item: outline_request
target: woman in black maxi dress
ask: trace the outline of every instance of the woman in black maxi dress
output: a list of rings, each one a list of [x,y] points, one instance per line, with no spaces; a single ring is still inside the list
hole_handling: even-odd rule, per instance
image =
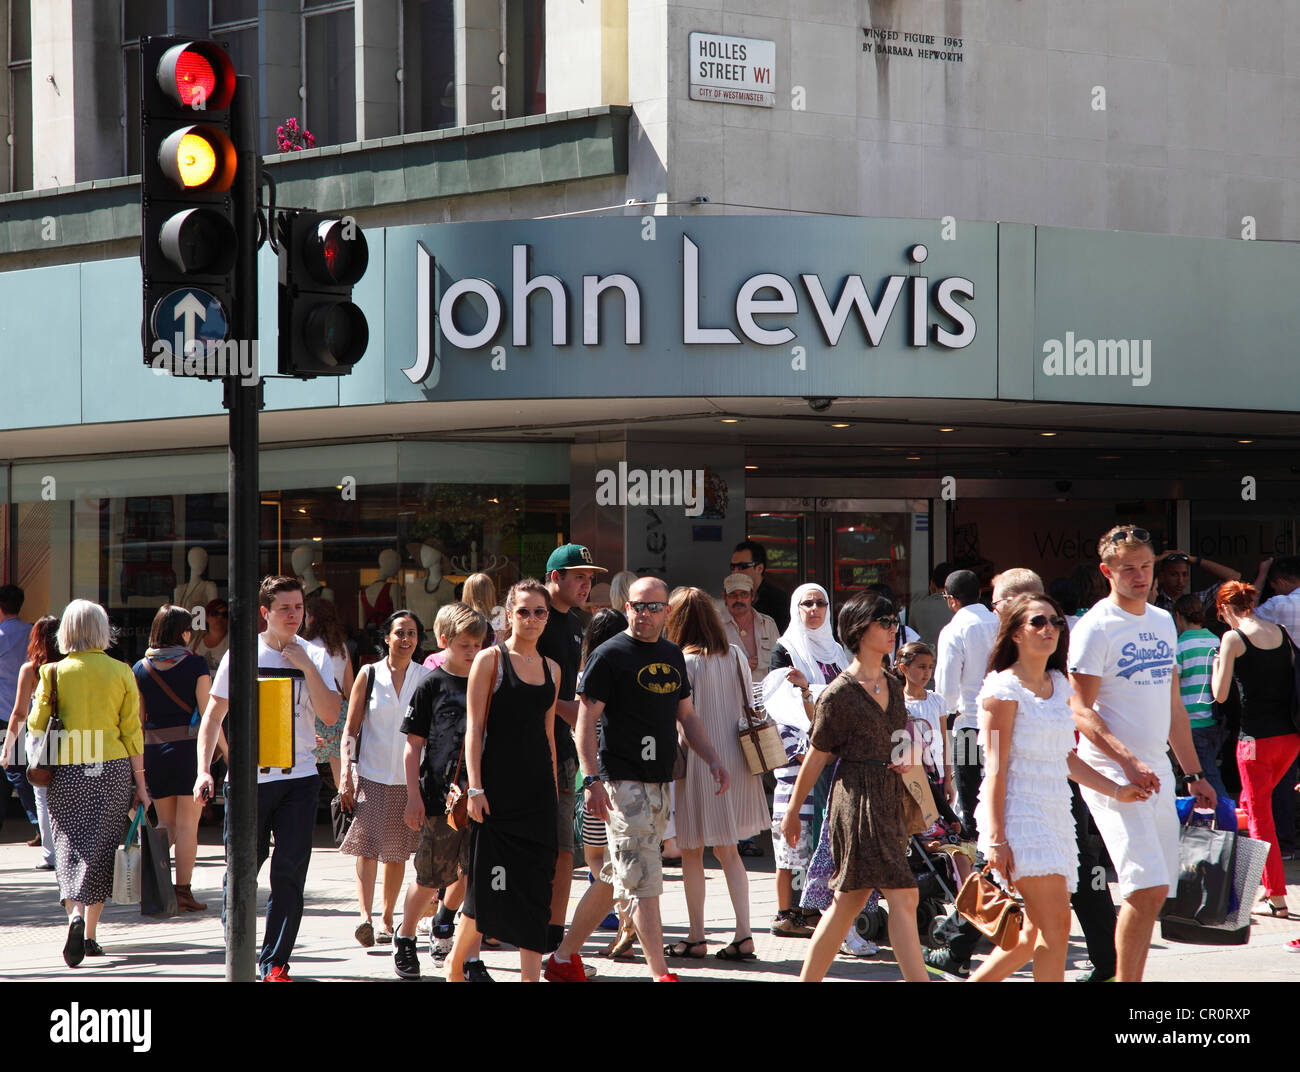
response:
[[[447,981],[465,980],[465,959],[476,935],[485,933],[520,948],[521,981],[538,981],[549,928],[551,895],[557,848],[554,722],[559,668],[536,650],[550,608],[546,588],[533,579],[513,585],[505,601],[511,634],[507,641],[477,655],[470,674],[465,761],[469,781],[470,863],[462,918],[447,966]],[[540,676],[536,684],[525,679]]]

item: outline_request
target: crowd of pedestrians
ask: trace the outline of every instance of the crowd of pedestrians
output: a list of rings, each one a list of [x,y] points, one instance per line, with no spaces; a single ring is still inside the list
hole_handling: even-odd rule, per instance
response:
[[[1097,569],[1045,584],[1032,570],[1012,567],[995,576],[987,602],[976,573],[939,565],[927,593],[903,608],[883,584],[852,594],[834,614],[825,588],[802,583],[787,599],[767,580],[764,546],[743,540],[715,593],[621,572],[611,580],[611,608],[582,613],[603,570],[580,544],[556,548],[542,580],[522,579],[505,592],[503,621],[490,577],[475,575],[438,613],[429,637],[414,612],[397,607],[380,626],[380,657],[355,668],[337,612],[289,576],[262,582],[257,664],[262,675],[293,676],[293,765],[258,772],[257,862],[272,861],[259,975],[287,982],[305,898],[322,765],[328,764],[351,822],[339,851],[356,859],[358,943],[392,943],[395,974],[419,979],[421,919],[428,919],[428,955],[449,981],[491,981],[480,950],[505,943],[518,949],[523,981],[585,982],[597,973],[580,955],[598,926],[616,929],[605,955],[642,954],[651,980],[677,981],[676,967],[710,955],[733,962],[760,959],[743,856],[763,830],[772,832],[777,910],[770,933],[809,940],[799,978],[821,980],[837,955],[875,955],[854,924],[878,900],[888,905],[888,941],[904,979],[1002,980],[1031,961],[1035,980],[1063,980],[1072,907],[1084,932],[1095,980],[1141,980],[1156,918],[1179,871],[1176,795],[1210,808],[1238,779],[1251,836],[1270,843],[1259,914],[1289,919],[1285,880],[1299,746],[1292,632],[1300,622],[1300,562],[1267,560],[1253,586],[1226,567],[1173,550],[1157,556],[1145,529],[1119,524],[1100,536]],[[1,759],[58,882],[68,920],[66,964],[102,954],[96,927],[112,881],[113,857],[133,807],[152,808],[172,847],[178,910],[205,912],[191,889],[200,813],[216,793],[230,676],[225,603],[208,604],[209,631],[196,631],[190,609],[164,605],[155,615],[145,656],[131,669],[106,654],[114,639],[105,609],[82,599],[31,626],[21,621],[22,591],[0,587],[0,703],[9,714]],[[963,865],[985,866],[1020,897],[1026,918],[1018,944],[972,963],[980,932],[956,920],[943,945],[925,952],[917,922],[916,835],[929,829]],[[786,755],[767,792],[743,758],[737,724],[756,702],[775,720]],[[49,789],[29,785],[15,751],[20,734],[40,735],[55,714],[65,728]],[[732,906],[731,938],[712,949],[704,911],[706,849],[719,863]],[[685,938],[663,943],[664,857],[674,839],[681,858]],[[1116,872],[1120,904],[1095,880],[1094,825]],[[575,852],[580,844],[589,885],[569,914]],[[914,763],[931,789],[931,814],[904,783]],[[1209,589],[1187,591],[1193,564],[1217,580]]]

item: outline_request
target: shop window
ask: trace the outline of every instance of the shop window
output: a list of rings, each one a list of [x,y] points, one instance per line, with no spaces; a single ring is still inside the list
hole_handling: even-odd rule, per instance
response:
[[[33,115],[32,110],[31,37],[31,0],[10,0],[8,53],[10,108],[8,141],[10,162],[9,189],[15,191],[32,189],[34,180],[32,138]]]
[[[323,0],[302,0],[302,63],[305,99],[305,126],[312,132],[317,146],[350,142],[356,139],[355,29],[353,4],[328,3]]]
[[[402,7],[403,132],[443,129],[455,126],[457,119],[456,105],[453,0],[405,0]]]
[[[438,606],[455,598],[469,573],[484,571],[497,583],[498,601],[519,576],[541,576],[549,551],[567,538],[569,506],[568,449],[562,445],[468,444],[402,442],[264,451],[260,457],[260,573],[297,573],[316,596],[334,601],[363,661],[376,655],[377,625],[388,611],[408,604],[430,628]],[[113,654],[132,662],[142,656],[158,606],[208,589],[199,580],[211,582],[220,598],[228,598],[226,455],[211,451],[170,457],[164,472],[152,458],[129,458],[14,466],[14,579],[28,592],[29,619],[61,611],[73,597],[103,603],[122,636]]]

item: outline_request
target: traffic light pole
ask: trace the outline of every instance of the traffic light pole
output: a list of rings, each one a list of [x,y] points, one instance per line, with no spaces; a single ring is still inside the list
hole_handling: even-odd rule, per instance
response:
[[[258,738],[257,646],[258,642],[259,532],[258,422],[262,399],[262,382],[247,386],[237,375],[224,378],[224,404],[229,412],[229,582],[230,598],[229,785],[226,821],[227,888],[226,893],[226,981],[251,981],[256,978],[257,884],[256,838],[258,801],[257,766]],[[239,226],[236,278],[236,320],[230,326],[230,338],[251,344],[258,338],[257,287],[257,201],[260,185],[260,161],[254,115],[251,77],[239,76],[231,110],[239,155],[233,194]]]

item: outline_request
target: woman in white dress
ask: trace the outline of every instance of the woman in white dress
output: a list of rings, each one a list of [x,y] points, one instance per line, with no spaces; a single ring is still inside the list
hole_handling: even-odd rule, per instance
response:
[[[980,849],[988,863],[1023,900],[1026,918],[1018,945],[1009,950],[996,949],[970,977],[971,981],[1000,981],[1032,960],[1035,981],[1063,981],[1070,923],[1070,897],[1077,880],[1077,844],[1067,777],[1125,803],[1144,799],[1148,794],[1134,785],[1118,785],[1079,759],[1075,752],[1074,722],[1069,705],[1071,690],[1066,674],[1068,637],[1064,613],[1055,599],[1030,593],[1016,597],[1005,610],[977,704],[981,709],[980,743],[985,748],[986,768],[976,810]]]
[[[665,947],[667,957],[700,958],[706,956],[704,849],[709,848],[723,869],[735,916],[736,927],[732,941],[715,954],[723,960],[754,960],[755,956],[750,920],[748,875],[736,843],[761,832],[771,824],[760,776],[749,774],[739,743],[738,730],[744,706],[753,696],[747,656],[730,643],[709,595],[699,588],[683,588],[671,598],[664,635],[682,649],[691,686],[692,703],[721,762],[732,775],[728,792],[720,795],[708,766],[693,751],[688,754],[686,776],[676,793],[676,836],[682,855],[683,880],[689,919],[688,938]]]

